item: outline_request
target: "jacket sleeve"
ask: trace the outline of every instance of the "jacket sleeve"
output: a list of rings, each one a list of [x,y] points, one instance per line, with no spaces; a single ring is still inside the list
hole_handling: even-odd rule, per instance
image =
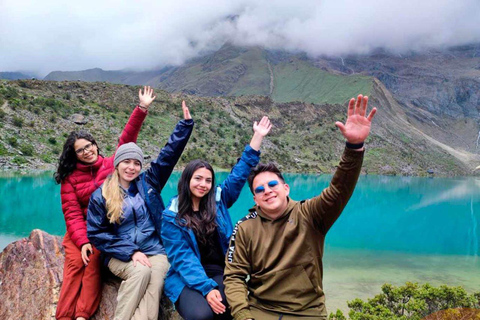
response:
[[[176,126],[169,138],[167,144],[163,147],[158,156],[157,159],[151,162],[151,167],[146,172],[147,181],[159,192],[162,190],[180,157],[189,139],[193,129],[194,122],[191,120],[181,120]]]
[[[248,290],[246,282],[246,278],[251,272],[250,263],[248,259],[247,248],[247,238],[239,227],[238,229],[238,222],[230,240],[229,250],[227,254],[225,271],[224,276],[225,293],[229,304],[231,308],[231,313],[235,320],[253,319],[248,303]]]
[[[339,165],[328,187],[322,191],[320,195],[304,202],[304,211],[307,217],[320,232],[326,234],[331,227],[338,218],[350,199],[355,187],[360,173],[363,160],[364,151],[356,151],[346,148],[345,149]]]
[[[251,169],[257,165],[260,159],[260,151],[257,151],[250,147],[250,145],[247,145],[244,150],[241,157],[237,163],[232,169],[230,173],[225,180],[221,185],[221,197],[227,207],[228,208],[232,206],[238,198],[245,183],[250,173]]]
[[[84,214],[79,202],[73,186],[67,178],[61,185],[61,193],[62,211],[63,211],[66,224],[67,231],[71,239],[76,246],[80,249],[82,245],[83,245],[89,242],[86,231],[86,226]]]
[[[177,272],[186,286],[200,292],[204,297],[212,290],[218,287],[217,283],[206,275],[205,271],[195,254],[192,248],[188,246],[186,239],[183,237],[182,230],[171,222],[164,219],[162,219],[162,239],[171,268]]]
[[[146,117],[147,113],[143,111],[137,106],[133,111],[121,134],[119,138],[119,142],[117,148],[123,144],[131,142],[136,142],[143,123]]]
[[[97,189],[97,191],[93,193],[90,199],[87,215],[87,234],[89,239],[97,249],[109,256],[125,262],[130,261],[134,252],[139,250],[138,246],[128,239],[116,235],[113,224],[110,223],[106,215],[107,212],[104,199],[101,194],[101,189]]]

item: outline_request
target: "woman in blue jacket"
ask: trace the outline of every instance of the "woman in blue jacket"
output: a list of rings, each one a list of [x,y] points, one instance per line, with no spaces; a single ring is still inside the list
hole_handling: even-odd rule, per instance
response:
[[[165,276],[169,266],[160,235],[161,223],[161,215],[164,207],[160,194],[181,154],[191,134],[193,127],[193,121],[184,102],[182,104],[184,119],[178,123],[169,140],[149,169],[140,174],[144,157],[141,149],[134,143],[125,144],[119,147],[115,155],[114,162],[115,171],[100,188],[93,193],[88,207],[87,220],[87,237],[106,257],[106,263],[111,272],[123,280],[118,291],[117,304],[114,318],[118,320],[143,319],[158,320],[159,305]]]
[[[232,206],[237,199],[244,185],[252,167],[256,166],[259,161],[259,151],[263,138],[272,129],[268,117],[263,117],[259,123],[255,122],[253,126],[254,133],[250,144],[246,146],[241,158],[223,183],[215,188],[213,168],[206,162],[201,160],[193,160],[185,167],[178,184],[178,196],[172,198],[162,216],[162,238],[171,266],[165,282],[165,293],[176,306],[177,310],[185,320],[232,319],[227,307],[223,283],[223,275],[225,264],[225,256],[233,227],[230,216],[227,209]]]

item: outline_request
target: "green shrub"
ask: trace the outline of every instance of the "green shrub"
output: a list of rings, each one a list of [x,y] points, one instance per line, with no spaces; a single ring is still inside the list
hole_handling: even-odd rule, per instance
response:
[[[6,114],[6,112],[0,109],[0,119],[1,119],[5,118]]]
[[[34,146],[25,144],[20,147],[20,151],[26,156],[33,156],[34,154]]]
[[[18,145],[18,142],[16,138],[14,137],[9,137],[7,140],[7,142],[10,146],[15,147],[19,146]]]
[[[6,87],[8,88],[3,88],[0,90],[0,94],[4,96],[5,98],[9,99],[18,97],[19,95],[18,91],[14,88],[10,87]]]
[[[23,119],[17,116],[14,116],[13,121],[14,126],[18,127],[22,127],[23,125],[23,121],[24,123]]]
[[[19,165],[24,164],[28,162],[24,157],[19,156],[15,156],[12,161],[12,163]]]
[[[9,153],[5,146],[1,143],[0,144],[0,156],[4,156],[9,154]]]
[[[353,320],[419,320],[439,311],[448,309],[461,308],[471,308],[476,309],[480,308],[480,291],[470,295],[461,287],[451,287],[444,285],[438,287],[434,287],[429,284],[420,285],[408,282],[404,286],[396,287],[390,284],[384,284],[382,287],[382,293],[369,300],[366,302],[360,299],[355,299],[346,303],[350,309],[349,318]],[[346,320],[341,310],[337,310],[336,314],[331,313],[328,320]]]
[[[57,141],[55,137],[49,137],[48,140],[49,143],[53,145],[57,144]]]

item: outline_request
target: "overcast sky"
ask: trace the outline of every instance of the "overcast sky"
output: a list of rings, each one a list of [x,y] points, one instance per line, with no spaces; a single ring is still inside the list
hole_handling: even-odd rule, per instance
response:
[[[239,45],[262,45],[270,48],[303,51],[312,56],[324,54],[341,56],[350,53],[368,53],[372,48],[382,47],[397,51],[414,50],[480,42],[480,0],[273,0],[269,1],[253,0],[161,0],[153,1],[135,0],[125,1],[84,0],[80,1],[48,0],[0,0],[0,71],[34,71],[43,76],[52,71],[82,70],[97,67],[107,70],[129,69],[142,70],[160,67],[167,64],[177,64],[210,50],[218,49],[226,40]]]

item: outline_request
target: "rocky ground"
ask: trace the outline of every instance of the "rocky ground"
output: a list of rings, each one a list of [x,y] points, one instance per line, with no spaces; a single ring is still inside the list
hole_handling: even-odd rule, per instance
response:
[[[37,229],[32,231],[29,237],[12,243],[6,247],[0,255],[0,319],[7,320],[22,319],[55,320],[55,313],[63,278],[64,251],[61,245],[62,237],[54,236]],[[120,280],[112,276],[105,281],[102,293],[102,300],[98,310],[91,320],[106,320],[113,319],[114,310],[116,306],[116,298]],[[180,316],[173,310],[167,298],[163,296],[159,320],[181,320]]]

